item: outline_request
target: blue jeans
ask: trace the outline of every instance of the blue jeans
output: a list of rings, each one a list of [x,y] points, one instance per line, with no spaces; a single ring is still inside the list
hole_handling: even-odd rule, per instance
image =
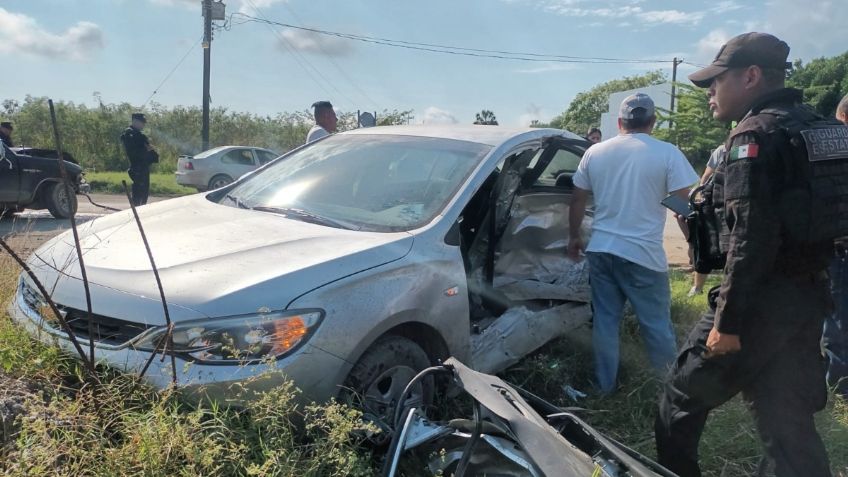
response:
[[[848,256],[844,255],[834,259],[830,266],[831,289],[835,307],[832,315],[827,318],[824,324],[823,340],[822,341],[828,363],[827,376],[828,385],[836,387],[836,392],[848,398]]]
[[[625,301],[630,300],[640,324],[640,330],[651,365],[659,375],[663,375],[676,358],[677,351],[676,338],[670,318],[670,286],[667,272],[657,272],[611,254],[591,252],[586,254],[590,268],[589,272],[594,313],[593,320],[593,348],[596,382],[602,393],[610,393],[615,389],[619,364],[619,326],[622,318]]]

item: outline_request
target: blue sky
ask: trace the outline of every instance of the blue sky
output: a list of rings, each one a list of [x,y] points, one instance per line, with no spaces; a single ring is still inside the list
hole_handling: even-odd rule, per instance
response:
[[[676,56],[693,63],[708,63],[726,38],[747,31],[769,31],[790,43],[790,59],[807,59],[844,53],[848,12],[844,0],[807,0],[800,9],[794,0],[716,1],[594,0],[225,0],[228,14],[240,12],[277,21],[326,30],[415,42],[445,44],[471,48],[576,56],[670,60]],[[603,81],[662,67],[670,74],[670,63],[620,64],[584,64],[518,61],[448,55],[383,46],[248,22],[215,33],[212,51],[212,105],[264,115],[306,109],[314,100],[330,99],[338,110],[414,109],[415,122],[473,122],[475,111],[493,109],[502,125],[526,125],[533,119],[547,120],[563,111],[575,95]],[[203,34],[199,0],[3,0],[0,4],[0,45],[5,71],[0,76],[0,99],[22,99],[27,94],[94,105],[93,91],[99,92],[105,102],[128,102],[139,107]],[[198,45],[152,99],[166,105],[200,105],[202,52]],[[684,63],[678,73],[683,77],[695,68]]]

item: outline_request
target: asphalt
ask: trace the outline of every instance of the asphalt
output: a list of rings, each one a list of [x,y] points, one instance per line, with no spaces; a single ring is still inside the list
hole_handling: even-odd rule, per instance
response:
[[[16,215],[14,219],[0,219],[0,237],[5,237],[15,249],[22,253],[27,254],[49,238],[70,227],[70,221],[53,218],[47,210],[28,210]],[[687,245],[672,214],[669,212],[664,233],[664,246],[670,265],[676,267],[688,265]],[[84,196],[78,196],[79,205],[76,217],[78,223],[82,223],[113,212],[112,211],[95,205]],[[91,199],[94,203],[114,209],[124,210],[130,207],[125,196],[108,194],[90,194]],[[150,197],[149,202],[155,202],[168,199],[166,197]]]
[[[10,218],[0,219],[0,237],[4,238],[15,251],[25,256],[55,235],[70,228],[70,221],[66,219],[54,219],[47,210],[26,210]],[[130,208],[126,196],[107,194],[90,194],[91,200],[95,203],[109,208],[105,208],[92,204],[86,196],[78,195],[78,211],[76,215],[76,222],[80,224],[108,214],[114,211],[109,209],[123,210]],[[148,202],[154,202],[167,199],[167,197],[151,197]]]

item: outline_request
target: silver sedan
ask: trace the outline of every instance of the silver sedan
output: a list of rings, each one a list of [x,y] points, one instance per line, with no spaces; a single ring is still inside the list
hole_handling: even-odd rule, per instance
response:
[[[221,146],[200,153],[193,156],[184,155],[179,157],[175,174],[177,183],[181,185],[195,188],[199,191],[214,190],[225,186],[242,176],[277,158],[279,154],[267,149],[241,146]]]
[[[575,264],[566,257],[570,176],[589,143],[572,133],[551,129],[510,129],[493,126],[402,126],[362,129],[334,135],[299,148],[221,190],[150,204],[138,209],[155,256],[173,323],[173,347],[178,385],[222,400],[234,396],[233,385],[263,390],[291,378],[309,400],[361,396],[369,414],[378,418],[390,415],[405,386],[418,371],[452,355],[483,372],[496,372],[589,319],[588,280],[582,262]],[[85,299],[71,234],[64,232],[37,250],[27,262],[50,291],[84,346],[93,338],[98,360],[124,371],[137,372],[162,343],[168,331],[153,272],[131,213],[123,211],[86,223],[80,229],[96,324],[94,336],[88,336]],[[67,336],[43,311],[44,299],[23,274],[10,313],[36,337],[73,351]],[[154,359],[145,379],[160,388],[170,385],[170,360]],[[424,379],[411,389],[412,398],[427,402],[434,394],[434,383]]]

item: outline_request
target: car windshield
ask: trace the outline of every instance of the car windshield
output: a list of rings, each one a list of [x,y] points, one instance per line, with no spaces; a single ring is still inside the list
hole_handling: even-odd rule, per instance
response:
[[[412,230],[429,222],[439,213],[491,147],[482,144],[437,138],[382,135],[341,135],[328,138],[294,153],[236,186],[218,200],[224,205],[281,213],[291,218],[359,230],[384,232]]]

